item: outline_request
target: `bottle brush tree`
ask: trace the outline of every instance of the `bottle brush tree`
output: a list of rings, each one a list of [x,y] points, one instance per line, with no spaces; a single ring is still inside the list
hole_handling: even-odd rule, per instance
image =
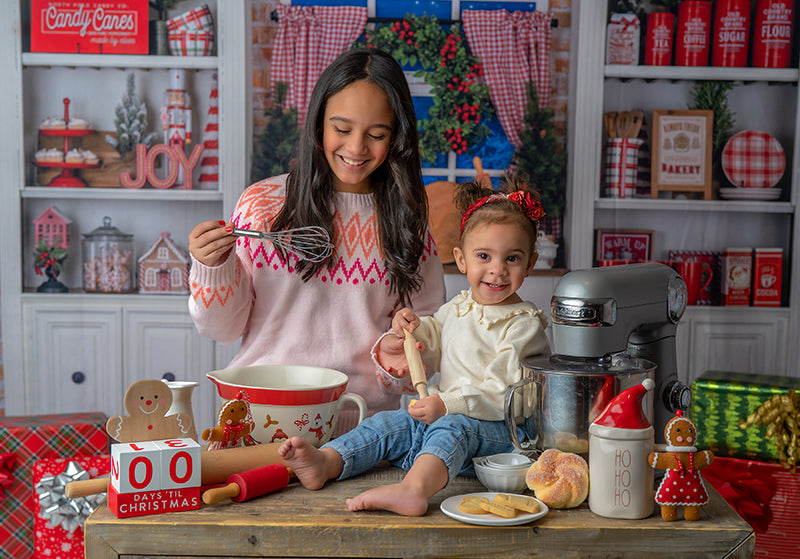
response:
[[[531,81],[527,88],[527,100],[526,111],[520,136],[520,142],[512,157],[512,162],[520,173],[528,175],[531,185],[539,190],[542,196],[542,205],[548,218],[556,218],[563,215],[566,203],[566,185],[565,181],[566,155],[558,140],[553,122],[553,110],[539,107],[538,94],[535,86]]]
[[[269,177],[280,175],[289,171],[295,154],[299,133],[296,107],[284,107],[285,98],[288,90],[288,84],[279,81],[276,85],[276,97],[274,105],[264,112],[267,120],[263,131],[256,140],[251,173],[251,178],[253,182]]]
[[[127,75],[127,87],[121,103],[116,106],[114,123],[116,130],[116,137],[107,134],[105,138],[109,145],[116,149],[120,155],[124,159],[127,153],[135,151],[137,144],[144,144],[148,147],[154,144],[157,136],[157,132],[145,133],[148,126],[146,104],[136,96],[133,72]]]

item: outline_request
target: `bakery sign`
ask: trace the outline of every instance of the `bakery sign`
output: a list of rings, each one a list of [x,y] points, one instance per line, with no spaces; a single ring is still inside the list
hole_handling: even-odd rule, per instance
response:
[[[31,0],[31,52],[117,54],[148,54],[148,0],[113,1],[105,0]]]

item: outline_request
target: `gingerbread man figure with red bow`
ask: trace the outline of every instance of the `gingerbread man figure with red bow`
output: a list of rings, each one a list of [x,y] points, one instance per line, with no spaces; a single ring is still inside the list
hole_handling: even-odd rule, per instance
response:
[[[654,468],[666,469],[666,474],[656,492],[655,501],[660,505],[662,518],[666,521],[673,521],[677,519],[678,509],[682,507],[685,520],[694,521],[700,519],[700,508],[707,504],[709,497],[703,481],[698,471],[713,462],[713,453],[708,450],[698,451],[695,445],[697,440],[697,428],[693,421],[683,415],[682,411],[678,410],[675,418],[669,421],[665,428],[666,452],[651,452],[648,457],[649,464]]]

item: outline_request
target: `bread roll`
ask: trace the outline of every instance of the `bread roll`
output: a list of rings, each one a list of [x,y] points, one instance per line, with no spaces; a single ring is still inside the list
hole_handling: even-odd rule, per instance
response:
[[[534,491],[536,498],[552,508],[560,509],[577,507],[587,498],[589,489],[589,480],[588,465],[582,457],[576,454],[563,452],[556,449],[548,449],[531,466],[526,475],[526,483],[529,488]]]

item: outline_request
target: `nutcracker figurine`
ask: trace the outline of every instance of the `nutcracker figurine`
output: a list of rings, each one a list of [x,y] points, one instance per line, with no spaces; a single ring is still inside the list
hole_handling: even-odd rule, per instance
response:
[[[185,69],[170,69],[170,85],[166,95],[166,105],[161,108],[162,129],[164,130],[164,143],[184,149],[186,145],[191,144],[192,136],[190,98],[185,85]],[[183,171],[181,168],[177,179],[182,182],[183,178]]]

